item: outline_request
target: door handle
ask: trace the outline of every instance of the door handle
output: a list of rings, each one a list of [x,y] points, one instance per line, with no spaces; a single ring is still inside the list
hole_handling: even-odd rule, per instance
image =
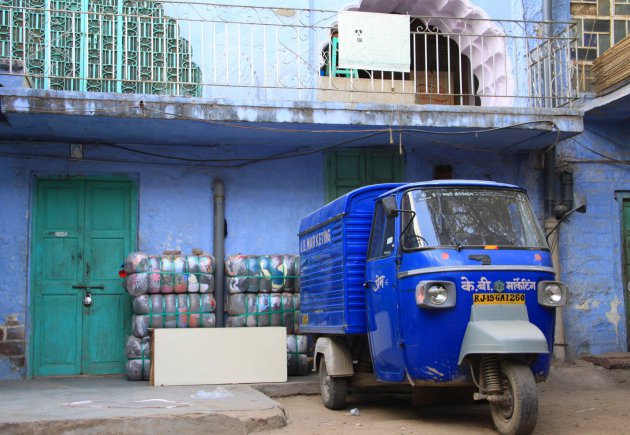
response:
[[[75,289],[87,290],[90,289],[100,289],[102,290],[106,287],[103,285],[96,285],[92,286],[84,285],[78,284],[80,285],[72,285],[72,288]]]

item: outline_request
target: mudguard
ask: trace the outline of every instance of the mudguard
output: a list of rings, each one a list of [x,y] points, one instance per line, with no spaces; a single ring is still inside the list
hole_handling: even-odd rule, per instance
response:
[[[345,340],[340,338],[328,337],[321,337],[317,339],[314,355],[315,354],[313,371],[317,371],[319,362],[322,355],[325,360],[327,375],[334,376],[353,376],[353,368],[350,350]]]
[[[467,326],[460,352],[458,364],[462,363],[463,359],[469,354],[545,354],[550,352],[547,341],[541,330],[529,321],[525,306],[508,307],[502,306],[503,310],[499,312],[496,307],[473,307],[471,314],[471,319]]]

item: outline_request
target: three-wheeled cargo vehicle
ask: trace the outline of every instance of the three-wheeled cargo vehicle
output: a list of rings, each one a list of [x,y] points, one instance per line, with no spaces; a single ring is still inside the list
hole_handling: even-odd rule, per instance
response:
[[[413,388],[447,386],[473,386],[475,400],[488,400],[496,428],[502,433],[530,433],[536,424],[538,403],[535,383],[546,378],[550,368],[556,307],[563,305],[568,294],[565,285],[556,281],[549,248],[524,190],[512,185],[480,181],[449,180],[402,184],[397,183],[366,186],[350,192],[307,216],[301,222],[299,236],[302,282],[301,331],[316,338],[314,370],[319,370],[322,400],[327,408],[340,409],[345,406],[347,387],[365,384],[366,377],[385,383],[409,383]]]

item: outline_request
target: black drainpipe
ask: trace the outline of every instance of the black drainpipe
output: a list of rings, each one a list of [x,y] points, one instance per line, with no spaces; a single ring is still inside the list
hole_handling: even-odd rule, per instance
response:
[[[561,194],[562,214],[566,213],[573,209],[573,173],[566,171],[564,171],[561,176]]]
[[[555,148],[551,148],[544,153],[544,198],[545,218],[555,217],[556,195],[556,170],[555,172],[556,163]]]
[[[224,327],[224,256],[225,222],[225,198],[224,185],[222,180],[216,179],[213,182],[214,223],[213,244],[213,252],[215,259],[215,275],[216,327]]]

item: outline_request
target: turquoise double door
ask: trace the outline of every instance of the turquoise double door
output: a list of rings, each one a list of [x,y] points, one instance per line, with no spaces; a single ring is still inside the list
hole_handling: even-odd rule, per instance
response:
[[[130,329],[131,313],[130,298],[122,287],[118,272],[124,257],[135,246],[136,197],[133,184],[128,181],[76,180],[38,180],[36,191],[32,253],[32,279],[31,294],[32,332],[31,375],[36,376],[60,376],[110,374],[123,373],[125,361],[124,348],[126,335]],[[92,298],[89,305],[84,303],[88,292]]]

